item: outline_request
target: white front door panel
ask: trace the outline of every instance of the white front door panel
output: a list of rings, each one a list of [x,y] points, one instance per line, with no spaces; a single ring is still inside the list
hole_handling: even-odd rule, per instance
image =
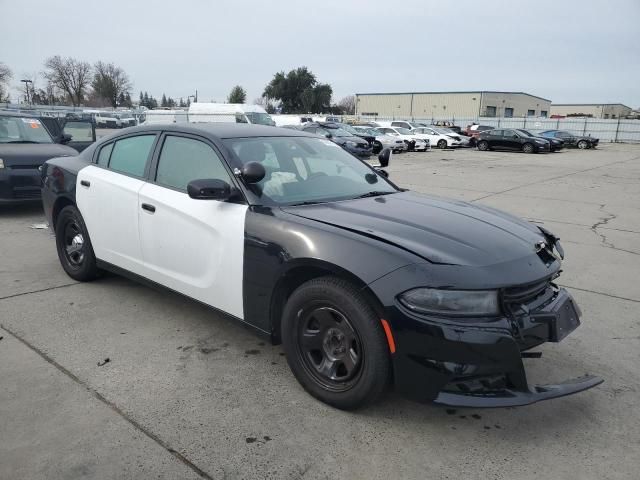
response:
[[[242,290],[245,218],[247,206],[210,200],[194,200],[185,193],[146,182],[139,193],[140,234],[146,277],[158,283],[243,319],[243,294]],[[150,212],[141,208],[143,203],[155,206],[155,212]]]
[[[76,186],[76,201],[88,230],[96,258],[141,275],[143,268],[142,257],[138,229],[138,193],[145,181],[92,165],[91,165],[79,171]],[[83,186],[81,181],[88,182],[90,186]]]

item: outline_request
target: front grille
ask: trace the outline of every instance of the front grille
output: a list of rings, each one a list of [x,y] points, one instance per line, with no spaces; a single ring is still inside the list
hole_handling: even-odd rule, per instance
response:
[[[9,167],[14,170],[29,170],[36,169],[36,170],[41,166],[39,165],[10,165]]]
[[[502,293],[503,302],[512,303],[527,304],[534,300],[550,286],[550,279],[545,279],[545,280],[535,283],[522,286],[505,288]]]
[[[501,294],[502,305],[505,313],[510,316],[517,316],[534,312],[542,308],[555,298],[557,294],[557,288],[552,282],[550,277],[549,278],[530,284],[502,289]]]

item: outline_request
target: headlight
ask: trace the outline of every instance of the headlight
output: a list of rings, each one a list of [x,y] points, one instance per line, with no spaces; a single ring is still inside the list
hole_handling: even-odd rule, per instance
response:
[[[357,147],[357,143],[355,142],[349,141],[347,141],[345,142],[346,146],[353,148]]]
[[[399,297],[400,302],[406,307],[416,312],[436,315],[459,316],[496,316],[500,314],[500,310],[497,291],[466,291],[446,290],[427,288],[416,288],[403,293]]]
[[[4,161],[1,157],[0,159],[0,169],[4,169],[5,168]]]
[[[549,142],[542,140],[536,140],[535,142],[541,145],[544,145]]]

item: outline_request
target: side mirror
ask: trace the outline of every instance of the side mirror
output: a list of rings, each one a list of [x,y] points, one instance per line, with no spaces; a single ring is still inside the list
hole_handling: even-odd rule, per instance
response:
[[[259,182],[266,176],[266,171],[263,165],[259,162],[252,161],[245,164],[241,171],[241,175],[246,184],[254,184]]]
[[[378,156],[378,159],[380,163],[380,167],[385,168],[389,165],[392,154],[392,150],[390,148],[386,148],[382,150]]]
[[[61,144],[65,144],[69,143],[72,139],[72,136],[69,134],[64,133],[60,135],[60,142]]]
[[[329,139],[333,138],[333,135],[331,133],[327,132],[325,135],[325,137]]]
[[[199,179],[189,182],[187,188],[188,196],[194,199],[207,200],[226,200],[231,197],[232,191],[231,186],[225,181],[218,179]]]

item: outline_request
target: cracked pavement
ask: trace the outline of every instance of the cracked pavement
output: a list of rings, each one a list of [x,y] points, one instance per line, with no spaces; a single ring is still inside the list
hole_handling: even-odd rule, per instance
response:
[[[541,346],[542,358],[525,360],[531,382],[547,383],[590,373],[604,376],[605,384],[581,394],[516,409],[451,409],[414,403],[390,394],[373,407],[354,413],[339,412],[314,400],[300,388],[288,369],[279,346],[271,346],[247,330],[194,302],[111,275],[86,285],[71,281],[59,266],[52,235],[29,226],[45,221],[39,206],[0,208],[0,403],[0,478],[59,479],[181,478],[278,479],[404,478],[635,479],[640,461],[640,374],[637,368],[640,358],[640,281],[640,145],[603,144],[595,151],[570,150],[555,154],[535,155],[467,150],[394,155],[389,171],[395,183],[414,190],[489,205],[542,224],[560,237],[567,255],[560,282],[569,288],[584,312],[583,325],[561,343]]]

